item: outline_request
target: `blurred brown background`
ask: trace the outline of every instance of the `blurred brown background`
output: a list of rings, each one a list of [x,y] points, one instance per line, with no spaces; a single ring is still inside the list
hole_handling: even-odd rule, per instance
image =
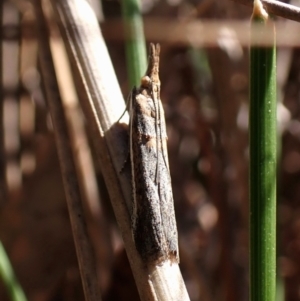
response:
[[[162,48],[161,63],[162,100],[165,108],[168,136],[168,147],[180,247],[180,266],[191,300],[248,301],[248,121],[248,27],[251,9],[230,1],[206,0],[142,0],[147,42],[159,42]],[[9,255],[18,278],[29,300],[37,301],[84,300],[57,156],[53,130],[43,91],[43,81],[39,69],[34,15],[31,6],[25,1],[1,1],[2,18],[1,79],[1,109],[3,113],[1,124],[1,194],[0,237]],[[300,149],[300,39],[289,39],[289,34],[299,29],[298,23],[277,18],[278,34],[278,123],[280,147],[278,201],[278,300],[295,301],[300,299]],[[89,182],[95,211],[87,213],[87,221],[98,265],[99,282],[104,300],[139,300],[123,246],[113,215],[97,161],[88,131],[82,131],[78,144],[86,159],[86,174],[96,174],[97,184]],[[94,4],[103,34],[125,99],[130,91],[126,69],[123,26],[119,0],[104,0]],[[76,102],[77,98],[70,81],[70,75],[58,30],[50,11],[48,18],[51,29],[52,50],[58,64],[58,78],[65,91],[64,100],[70,114],[75,117],[74,129],[78,124],[84,126],[84,120]],[[0,300],[8,300],[4,287],[0,280]]]

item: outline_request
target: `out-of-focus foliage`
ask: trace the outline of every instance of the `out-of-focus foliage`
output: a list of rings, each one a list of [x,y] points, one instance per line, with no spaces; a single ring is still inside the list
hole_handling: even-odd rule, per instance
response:
[[[229,1],[208,0],[156,1],[144,0],[143,5],[146,42],[159,42],[161,46],[161,96],[165,110],[168,134],[168,145],[170,165],[180,246],[180,265],[191,299],[204,301],[219,300],[248,300],[248,158],[248,45],[241,44],[235,34],[250,19],[251,9]],[[18,6],[19,11],[11,4],[9,9],[4,10],[2,43],[4,131],[5,167],[6,197],[1,200],[0,238],[7,250],[17,276],[30,301],[70,300],[74,301],[83,299],[78,269],[55,146],[52,126],[43,93],[43,83],[37,62],[37,48],[34,30],[35,22],[30,7],[23,2],[14,1]],[[278,118],[282,143],[279,172],[278,211],[278,272],[281,277],[287,301],[299,301],[300,268],[300,246],[299,242],[300,218],[299,200],[300,194],[300,108],[299,95],[300,50],[283,48],[278,47],[278,77],[279,103]],[[105,223],[99,224],[101,236],[97,236],[94,225],[87,219],[93,239],[95,254],[98,262],[99,282],[105,300],[139,300],[110,206],[97,158],[93,158],[101,194],[101,210],[106,218]],[[100,23],[125,99],[131,89],[127,75],[120,1],[102,0],[104,21]],[[183,32],[178,29],[190,24],[202,25],[205,19],[204,37],[206,41],[200,49],[194,42],[202,39],[196,31]],[[53,42],[61,41],[52,17],[50,18]],[[0,283],[0,300],[8,300],[4,286]],[[62,62],[57,72],[65,72]],[[87,139],[93,141],[87,129]],[[240,22],[232,28],[232,21]]]

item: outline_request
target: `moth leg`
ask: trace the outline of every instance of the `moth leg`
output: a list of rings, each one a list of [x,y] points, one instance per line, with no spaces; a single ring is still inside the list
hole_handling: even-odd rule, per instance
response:
[[[132,91],[129,94],[126,100],[126,106],[124,111],[120,117],[117,121],[117,123],[120,122],[120,121],[125,114],[127,110],[128,111],[129,111],[129,107],[131,102],[132,94],[133,96],[135,89],[136,91],[136,87],[134,87]]]
[[[133,88],[129,94],[126,100],[126,106],[124,111],[120,117],[117,122],[119,122],[126,112],[127,111],[128,111],[130,116],[131,114],[131,110],[132,98],[135,97],[136,91],[136,87],[133,87]],[[128,129],[128,144],[126,157],[124,162],[119,172],[120,174],[124,171],[126,164],[130,163],[130,147],[129,138],[130,140],[129,133],[130,129]],[[131,120],[131,115],[130,118]]]

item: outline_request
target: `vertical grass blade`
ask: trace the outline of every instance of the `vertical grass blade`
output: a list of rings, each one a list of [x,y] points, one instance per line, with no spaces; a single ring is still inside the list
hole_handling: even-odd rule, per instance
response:
[[[139,0],[121,0],[122,5],[122,9],[123,17],[125,25],[126,39],[126,53],[129,76],[130,87],[139,86],[141,77],[143,76],[147,68],[147,61],[145,39],[142,19]]]
[[[27,299],[21,287],[16,278],[12,267],[8,257],[2,244],[2,242],[0,242],[0,277],[4,283],[11,301],[27,301]]]
[[[255,0],[251,23],[251,39],[253,39],[255,34],[262,38],[267,34],[272,36],[274,43],[272,47],[255,46],[251,45],[250,54],[250,142],[250,301],[274,301],[276,294],[276,169],[277,153],[276,144],[277,140],[276,125],[276,64],[275,31],[274,26],[267,13],[263,8],[260,0]]]

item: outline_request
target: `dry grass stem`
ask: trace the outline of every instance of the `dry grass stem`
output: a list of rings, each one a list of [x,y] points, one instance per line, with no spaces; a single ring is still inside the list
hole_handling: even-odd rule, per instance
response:
[[[128,154],[126,142],[128,137],[124,128],[126,121],[122,124],[116,123],[121,115],[125,108],[124,102],[113,68],[96,19],[93,12],[86,1],[75,1],[52,1],[53,6],[66,46],[76,77],[80,79],[77,84],[82,106],[94,138],[103,174],[115,214],[124,242],[129,260],[135,279],[142,300],[189,300],[178,266],[171,266],[169,262],[159,267],[155,266],[147,268],[138,255],[132,238],[129,213],[131,201],[131,187],[129,175],[125,172],[119,173]],[[174,275],[170,278],[170,269]]]
[[[285,3],[280,1],[272,0],[262,0],[263,5],[266,10],[270,13],[287,19],[295,21],[300,22],[300,8],[296,6]],[[253,7],[253,0],[231,0],[251,7]]]
[[[95,301],[101,299],[99,292],[94,260],[90,243],[87,233],[86,224],[84,217],[83,205],[80,193],[74,160],[73,161],[70,139],[67,127],[67,122],[60,95],[51,54],[48,31],[40,1],[36,0],[34,3],[37,25],[37,33],[39,44],[39,55],[40,63],[45,85],[46,95],[54,127],[56,141],[63,180],[74,239],[81,276],[82,282],[86,300]]]

